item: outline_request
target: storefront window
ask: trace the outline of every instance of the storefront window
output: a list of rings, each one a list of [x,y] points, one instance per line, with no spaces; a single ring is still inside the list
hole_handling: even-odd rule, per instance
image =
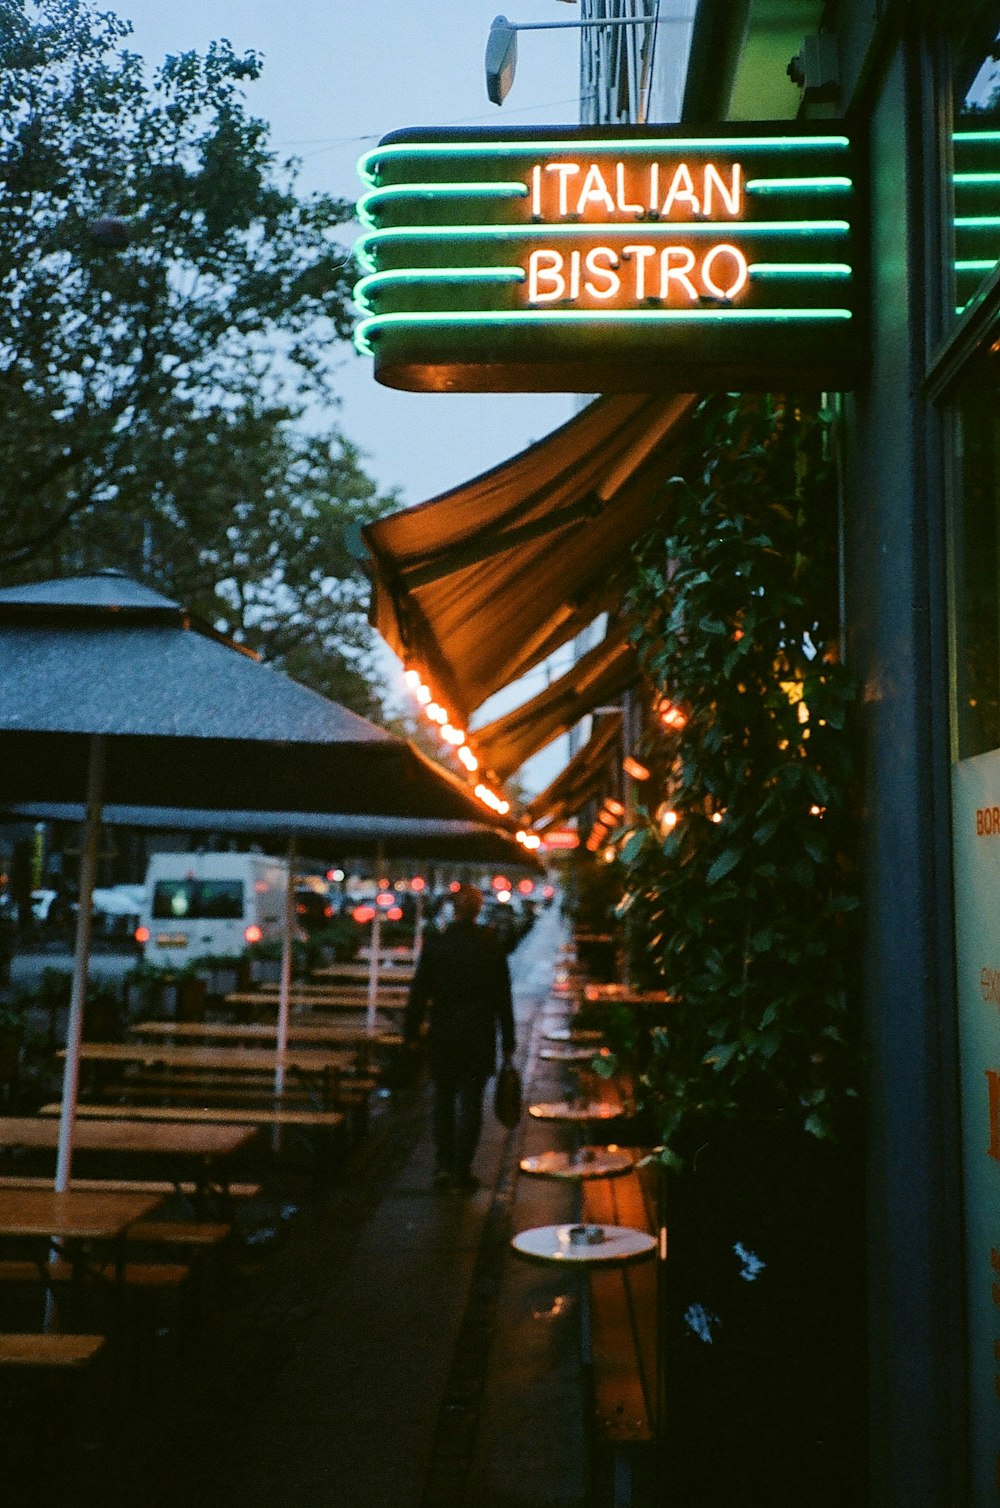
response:
[[[965,758],[1000,747],[1000,393],[1000,373],[990,373],[991,380],[969,380],[958,405],[958,447],[961,503],[954,535],[956,720],[959,758]]]
[[[956,58],[954,112],[954,289],[956,318],[964,312],[983,283],[995,272],[1000,256],[1000,58],[993,56],[1000,51],[994,41],[984,42],[982,25],[970,26],[970,33]]]

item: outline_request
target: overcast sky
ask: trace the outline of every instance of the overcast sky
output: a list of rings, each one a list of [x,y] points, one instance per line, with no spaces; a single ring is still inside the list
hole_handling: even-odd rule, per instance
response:
[[[263,77],[246,89],[249,108],[272,124],[272,140],[280,154],[301,157],[301,185],[354,200],[358,195],[357,158],[388,131],[406,126],[458,124],[559,124],[577,121],[579,31],[534,32],[520,37],[517,80],[502,110],[489,103],[485,92],[483,51],[498,0],[379,0],[374,4],[350,4],[340,0],[109,0],[109,6],[134,24],[133,47],[152,61],[226,37],[239,50],[254,48],[264,56]],[[405,502],[418,502],[472,477],[541,437],[572,415],[572,399],[564,395],[452,395],[399,393],[376,384],[370,361],[345,349],[340,424],[346,435],[367,453],[369,470],[381,487],[399,487]],[[573,20],[575,10],[554,0],[526,0],[511,20]]]
[[[264,56],[263,76],[246,89],[248,108],[271,123],[273,144],[279,155],[300,158],[300,188],[326,191],[353,201],[361,191],[355,163],[386,132],[408,126],[573,124],[578,120],[579,31],[534,32],[520,36],[516,82],[502,109],[486,99],[483,53],[498,0],[382,0],[370,5],[321,0],[108,0],[108,6],[133,23],[132,47],[153,62],[184,49],[204,51],[210,41],[225,37],[239,50],[254,48]],[[382,488],[397,488],[406,504],[425,500],[507,459],[572,416],[575,401],[568,395],[453,395],[400,393],[375,383],[370,361],[344,348],[339,427],[365,453],[367,469]],[[529,791],[542,788],[566,759],[565,739],[527,762],[520,775]],[[574,20],[579,12],[557,0],[526,0],[509,18],[523,21]],[[504,692],[482,710],[478,722],[542,689],[544,674],[535,671],[512,692]],[[568,650],[557,656],[556,674],[568,660]],[[390,674],[398,696],[404,695],[397,673]],[[397,670],[395,658],[387,655],[387,672]]]

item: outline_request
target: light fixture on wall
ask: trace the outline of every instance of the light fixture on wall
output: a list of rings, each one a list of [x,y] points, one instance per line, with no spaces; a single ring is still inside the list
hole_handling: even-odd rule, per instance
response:
[[[526,23],[511,22],[504,15],[498,15],[493,20],[487,42],[485,58],[487,95],[494,104],[501,105],[509,92],[514,80],[517,58],[517,32],[527,30],[614,28],[628,26],[648,26],[690,20],[688,16],[651,16],[593,19],[577,21]]]

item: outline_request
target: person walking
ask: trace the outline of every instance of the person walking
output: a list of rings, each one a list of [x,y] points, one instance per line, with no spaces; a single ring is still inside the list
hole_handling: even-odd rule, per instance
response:
[[[404,1021],[404,1037],[409,1048],[416,1048],[425,1016],[428,1020],[430,1071],[434,1087],[433,1127],[436,1152],[435,1188],[474,1191],[479,1185],[471,1167],[481,1131],[485,1085],[495,1072],[498,1028],[505,1060],[513,1056],[515,1045],[510,976],[506,955],[490,929],[475,925],[483,898],[476,886],[462,886],[454,896],[454,920],[440,933],[426,932],[420,959],[410,989]]]

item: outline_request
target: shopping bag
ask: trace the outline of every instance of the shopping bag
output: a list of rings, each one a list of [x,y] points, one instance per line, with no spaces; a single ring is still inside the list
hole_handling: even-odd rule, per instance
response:
[[[510,1129],[516,1127],[520,1119],[522,1106],[522,1090],[519,1072],[512,1062],[504,1061],[496,1077],[494,1096],[494,1111],[501,1124]]]

